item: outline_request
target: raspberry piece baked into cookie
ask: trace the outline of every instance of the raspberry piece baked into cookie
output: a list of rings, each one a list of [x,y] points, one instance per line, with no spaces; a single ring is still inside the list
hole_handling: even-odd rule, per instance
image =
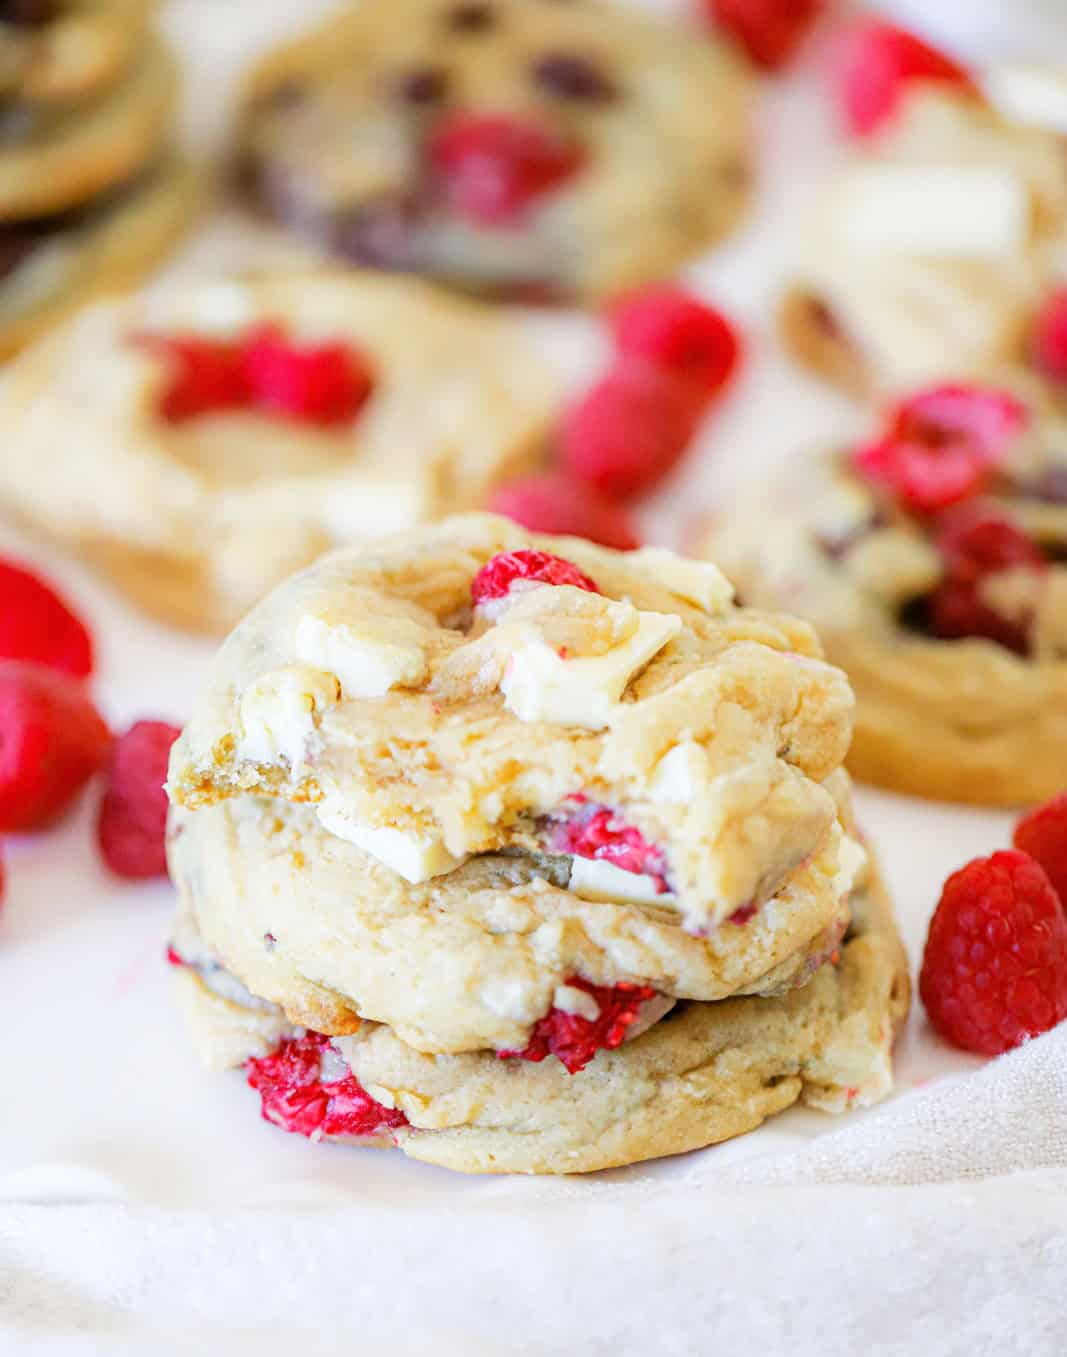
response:
[[[0,501],[98,566],[139,603],[169,620],[198,629],[225,630],[278,581],[333,546],[381,535],[442,513],[485,505],[497,485],[539,465],[556,405],[552,383],[506,318],[418,282],[370,275],[300,274],[245,281],[207,281],[88,309],[23,355],[10,371],[0,406],[7,452],[0,463]]]
[[[896,88],[892,108],[828,189],[803,239],[795,275],[782,303],[783,337],[799,360],[854,393],[899,392],[921,383],[967,374],[1001,362],[1029,360],[1035,318],[1053,289],[1059,244],[1067,224],[1067,167],[1061,134],[998,109],[975,89],[929,75]]]
[[[471,514],[327,558],[281,587],[248,616],[224,645],[193,718],[171,754],[169,860],[180,903],[170,954],[199,1045],[212,1064],[245,1064],[269,1120],[316,1138],[367,1140],[469,1171],[575,1172],[675,1152],[739,1133],[800,1098],[835,1109],[885,1093],[894,1025],[907,1007],[907,977],[880,887],[858,839],[841,762],[848,744],[852,695],[801,622],[737,607],[717,569],[655,548],[621,553],[575,539],[536,537],[501,519]]]
[[[892,408],[874,437],[821,461],[734,509],[711,531],[706,550],[721,562],[748,601],[761,606],[788,606],[815,623],[831,659],[847,671],[857,695],[856,732],[848,762],[858,777],[900,790],[939,798],[1002,805],[1042,800],[1062,789],[1067,757],[1067,425],[1055,402],[1025,374],[999,375],[988,383],[956,382],[916,392]]]
[[[267,214],[327,252],[357,265],[424,273],[467,289],[522,297],[595,299],[661,275],[732,227],[747,197],[749,77],[728,44],[636,13],[584,0],[483,0],[367,0],[269,55],[249,76],[238,133],[240,171],[253,198]]]

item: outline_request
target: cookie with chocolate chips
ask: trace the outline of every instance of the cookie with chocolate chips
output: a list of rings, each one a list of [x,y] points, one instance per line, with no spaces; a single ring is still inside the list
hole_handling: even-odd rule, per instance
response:
[[[372,0],[336,15],[317,30],[273,52],[248,77],[238,132],[240,174],[258,208],[320,248],[357,265],[424,273],[466,289],[499,295],[594,299],[663,274],[732,226],[746,197],[749,78],[733,53],[704,35],[586,0],[562,5],[543,0]]]

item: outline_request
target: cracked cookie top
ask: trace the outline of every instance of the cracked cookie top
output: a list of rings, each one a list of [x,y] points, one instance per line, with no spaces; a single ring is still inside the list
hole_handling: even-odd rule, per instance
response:
[[[822,783],[842,762],[851,733],[852,694],[842,673],[826,664],[807,624],[737,606],[719,570],[656,548],[623,554],[573,539],[534,537],[505,520],[472,514],[325,559],[273,593],[236,629],[219,653],[206,690],[172,757],[171,799],[191,809],[248,793],[313,803],[320,821],[415,884],[452,871],[472,855],[517,849],[566,855],[574,859],[570,890],[594,898],[626,898],[680,910],[689,928],[702,931],[767,898],[832,834],[836,806]]]

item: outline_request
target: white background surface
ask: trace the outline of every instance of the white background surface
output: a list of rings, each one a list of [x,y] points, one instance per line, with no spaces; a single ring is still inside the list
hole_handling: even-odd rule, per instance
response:
[[[171,898],[169,886],[116,884],[98,864],[91,830],[95,795],[56,833],[7,843],[8,893],[0,930],[0,1200],[109,1200],[188,1206],[358,1201],[435,1209],[491,1199],[502,1187],[492,1180],[469,1180],[389,1154],[312,1145],[259,1121],[257,1099],[239,1077],[201,1072],[171,1007],[162,950]],[[858,412],[804,377],[776,351],[769,319],[772,301],[787,270],[792,235],[804,204],[841,151],[812,75],[818,43],[801,69],[771,89],[761,119],[760,184],[749,229],[686,275],[744,325],[750,351],[743,378],[716,414],[686,469],[646,516],[655,539],[678,542],[698,511],[723,503],[731,487],[858,425]],[[93,625],[99,652],[98,701],[117,728],[139,717],[185,718],[211,648],[143,620],[77,566],[0,528],[0,549],[21,551],[62,585]],[[881,856],[914,963],[944,876],[971,857],[1008,844],[1011,817],[922,803],[862,790],[861,817]],[[189,58],[190,126],[199,140],[219,139],[233,73],[265,39],[325,6],[250,0],[178,0],[166,20]],[[917,1005],[898,1054],[898,1098],[919,1084],[980,1063],[948,1050],[932,1036]],[[186,249],[177,269],[252,263],[273,248],[262,236],[228,218],[213,225]],[[816,1113],[795,1110],[739,1141],[706,1152],[721,1162],[779,1150],[841,1125]],[[561,317],[537,321],[550,353],[580,374],[596,362],[596,331],[588,321]],[[606,1175],[620,1184],[685,1172],[678,1159]],[[550,1200],[554,1185],[532,1180],[519,1186],[534,1201]]]

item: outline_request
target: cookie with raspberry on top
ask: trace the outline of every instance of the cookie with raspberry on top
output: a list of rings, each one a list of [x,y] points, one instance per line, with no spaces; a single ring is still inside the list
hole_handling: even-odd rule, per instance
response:
[[[1060,790],[1067,761],[1067,424],[1054,394],[1022,372],[923,387],[886,408],[866,437],[771,487],[763,487],[713,522],[706,543],[750,603],[792,608],[815,623],[830,658],[848,673],[857,697],[856,731],[848,763],[857,776],[885,787],[936,798],[1002,806],[1038,801]]]

